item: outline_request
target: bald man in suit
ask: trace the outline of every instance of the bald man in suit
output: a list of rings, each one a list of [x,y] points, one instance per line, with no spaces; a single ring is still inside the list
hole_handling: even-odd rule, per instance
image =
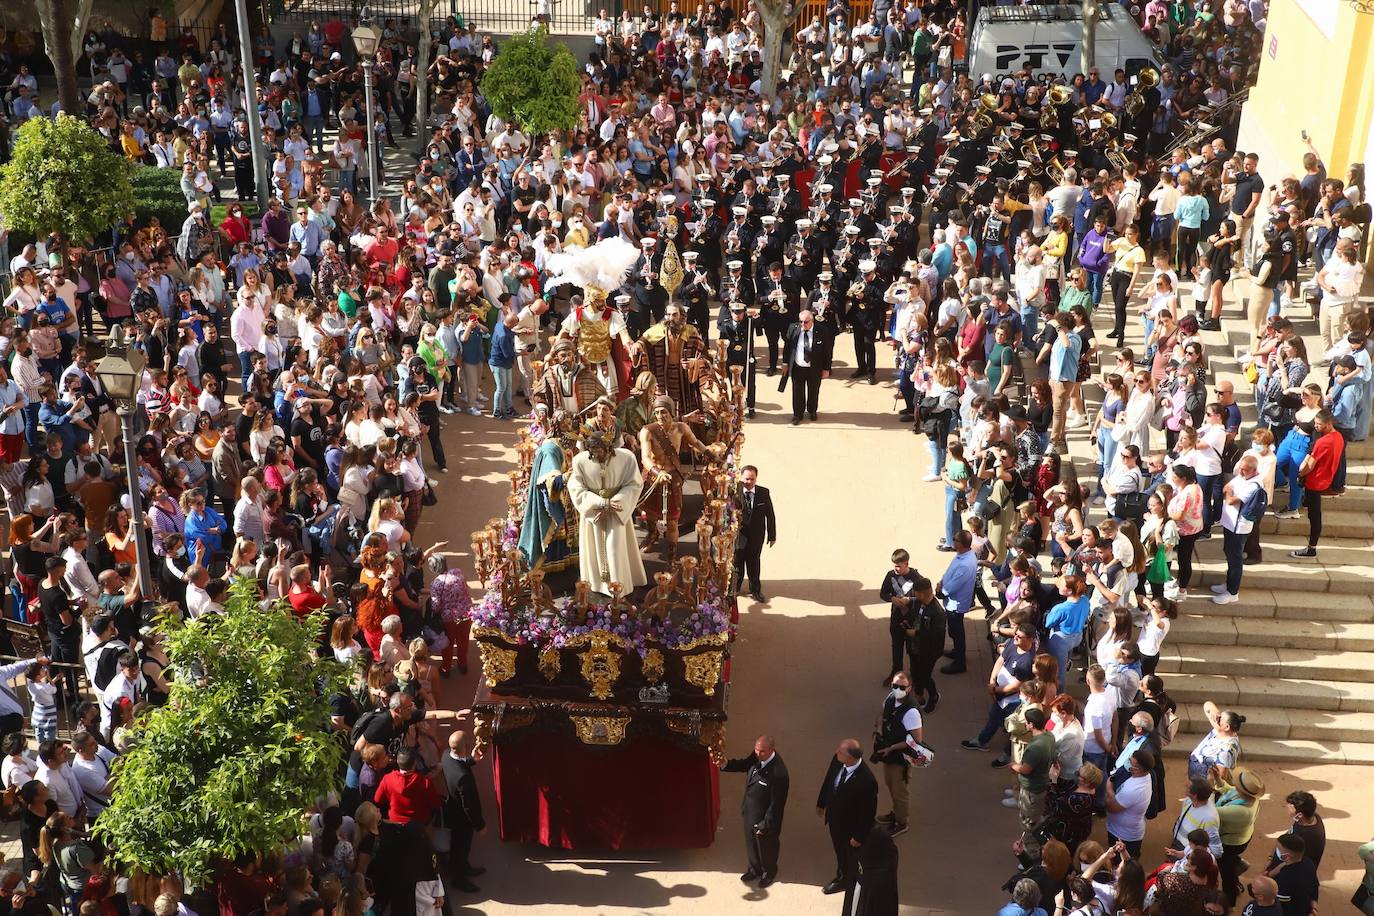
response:
[[[836,876],[822,888],[825,894],[845,892],[852,888],[857,877],[857,850],[863,843],[875,821],[879,793],[877,781],[863,760],[862,749],[858,740],[849,738],[840,742],[821,785],[817,803],[817,815],[825,821],[829,831],[837,862]]]

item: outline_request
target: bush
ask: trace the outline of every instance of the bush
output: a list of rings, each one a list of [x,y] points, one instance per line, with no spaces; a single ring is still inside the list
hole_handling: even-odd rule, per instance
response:
[[[55,231],[80,242],[100,235],[125,218],[133,209],[129,163],[125,158],[111,151],[103,138],[81,120],[64,114],[55,119],[33,118],[20,129],[11,160],[0,168],[0,211],[5,214],[7,226],[17,233],[39,237]]]
[[[181,173],[179,169],[137,166],[132,176],[136,223],[145,225],[150,217],[157,217],[170,236],[177,234],[188,213],[186,200],[180,185]]]

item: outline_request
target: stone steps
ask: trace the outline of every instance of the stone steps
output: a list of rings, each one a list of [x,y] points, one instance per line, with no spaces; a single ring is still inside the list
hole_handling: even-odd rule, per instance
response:
[[[1205,600],[1186,602],[1187,613],[1181,614],[1171,628],[1171,638],[1182,638],[1193,644],[1221,646],[1248,646],[1281,649],[1303,649],[1374,652],[1374,623],[1309,620],[1288,618],[1278,619],[1249,618],[1242,616],[1226,616],[1221,613],[1233,605],[1214,605]]]
[[[1360,624],[1374,622],[1374,598],[1368,594],[1321,591],[1293,591],[1258,587],[1247,578],[1243,579],[1240,600],[1234,604],[1216,605],[1207,601],[1208,593],[1201,589],[1197,590],[1197,598],[1184,602],[1183,615],[1190,623],[1175,622],[1174,637],[1189,633],[1192,619],[1207,620],[1231,617],[1247,620],[1294,620],[1302,622],[1319,621]],[[1248,567],[1247,574],[1255,567]]]
[[[1196,545],[1193,582],[1163,647],[1157,671],[1180,708],[1181,731],[1165,753],[1186,757],[1209,728],[1201,708],[1208,699],[1248,717],[1241,735],[1244,761],[1299,765],[1318,763],[1374,764],[1374,578],[1370,574],[1374,537],[1374,440],[1349,444],[1347,493],[1324,501],[1324,531],[1316,560],[1293,559],[1288,552],[1307,543],[1308,519],[1278,520],[1271,513],[1287,505],[1287,491],[1280,489],[1261,527],[1262,563],[1245,567],[1238,603],[1215,606],[1209,587],[1226,579],[1221,534]],[[1242,374],[1252,339],[1242,300],[1250,288],[1243,278],[1228,287],[1221,331],[1201,333],[1209,366],[1209,390],[1222,378],[1234,384],[1246,434],[1258,419],[1252,388]],[[1300,300],[1283,307],[1315,362],[1322,356],[1313,306]],[[1096,477],[1094,446],[1081,429],[1069,436],[1080,480]],[[1139,358],[1145,352],[1138,320],[1128,326],[1126,344]],[[1094,314],[1098,337],[1111,328],[1110,309]],[[1103,342],[1100,366],[1114,368],[1115,349]],[[1328,370],[1315,366],[1309,379],[1324,384]],[[1085,395],[1100,403],[1100,387],[1089,385]],[[1153,446],[1162,449],[1164,436],[1155,433]]]
[[[1269,762],[1289,766],[1301,766],[1319,764],[1341,764],[1364,765],[1374,764],[1374,743],[1339,740],[1282,739],[1242,734],[1242,763]],[[1166,756],[1186,757],[1205,735],[1202,730],[1184,731],[1182,726],[1173,743],[1165,749]]]
[[[1169,682],[1168,674],[1175,672],[1246,677],[1256,676],[1374,684],[1374,667],[1368,664],[1370,656],[1359,650],[1340,650],[1333,647],[1319,648],[1293,648],[1256,645],[1226,645],[1180,642],[1171,643],[1167,639],[1160,653],[1158,672],[1164,679],[1167,691]],[[1248,716],[1250,706],[1243,710]]]
[[[1200,709],[1202,704],[1209,699],[1224,707],[1251,708],[1271,707],[1330,712],[1338,711],[1374,714],[1374,684],[1358,682],[1342,682],[1240,675],[1172,673],[1167,676],[1167,693],[1182,706],[1195,706]]]

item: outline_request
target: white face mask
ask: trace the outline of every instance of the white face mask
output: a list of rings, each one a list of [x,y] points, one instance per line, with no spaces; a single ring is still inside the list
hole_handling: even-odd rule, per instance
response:
[[[904,698],[907,694],[908,690],[906,687],[902,687],[894,686],[891,690],[890,694],[892,698],[900,700]]]

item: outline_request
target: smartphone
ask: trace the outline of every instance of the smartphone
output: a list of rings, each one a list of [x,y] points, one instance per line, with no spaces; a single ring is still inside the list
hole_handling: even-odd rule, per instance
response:
[[[1309,139],[1307,131],[1305,129],[1301,131],[1301,137],[1303,141],[1307,141]]]

